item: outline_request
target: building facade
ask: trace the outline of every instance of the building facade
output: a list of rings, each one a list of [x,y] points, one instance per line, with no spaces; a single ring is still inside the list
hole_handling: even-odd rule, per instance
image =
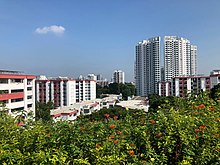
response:
[[[159,87],[159,95],[162,96],[171,96],[171,82],[169,81],[161,81],[158,83]]]
[[[52,78],[48,79],[44,77],[43,79],[42,77],[37,80],[36,81],[36,98],[38,102],[46,103],[50,101],[54,103],[55,107],[59,107],[70,106],[74,104],[75,103],[87,100],[91,100],[96,98],[96,81],[94,80],[77,80],[66,78]]]
[[[177,76],[183,76],[196,75],[197,73],[197,47],[193,45],[190,44],[190,41],[184,38],[175,36],[165,36],[164,39],[164,62],[165,76],[165,80],[168,81]]]
[[[4,110],[5,110],[14,117],[20,114],[21,114],[22,110],[23,110],[27,113],[31,112],[34,117],[35,115],[35,81],[36,77],[32,75],[25,75],[19,72],[15,71],[5,71],[1,70],[0,73],[0,102],[5,105]]]
[[[201,91],[209,91],[211,88],[211,84],[210,77],[208,76],[180,76],[172,79],[171,84],[171,90],[172,96],[176,96],[183,97],[187,95],[188,94],[196,94],[200,92]]]
[[[213,70],[210,74],[211,84],[211,88],[212,88],[216,85],[220,83],[220,70]]]
[[[140,42],[136,45],[136,51],[135,70],[135,82],[137,93],[137,95],[142,96],[146,96],[150,94],[157,93],[159,92],[158,86],[158,82],[159,82],[161,78],[160,67],[160,37],[154,37],[156,38],[151,38],[147,40],[144,40]]]
[[[159,95],[162,96],[176,96],[183,97],[190,93],[195,94],[200,92],[201,91],[209,91],[216,85],[220,83],[220,70],[213,70],[210,74],[209,76],[178,76],[173,78],[169,81],[163,81],[159,82]]]
[[[113,74],[113,82],[115,83],[119,83],[117,84],[121,83],[124,84],[125,82],[125,73],[123,71],[119,70],[115,70]]]

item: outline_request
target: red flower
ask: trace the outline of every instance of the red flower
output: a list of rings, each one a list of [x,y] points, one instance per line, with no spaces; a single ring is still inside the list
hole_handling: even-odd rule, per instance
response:
[[[197,134],[196,133],[195,138],[199,138],[199,135]]]
[[[96,148],[100,148],[102,146],[100,144],[96,144]]]
[[[118,133],[119,135],[123,133],[121,131],[117,131],[117,135]]]
[[[195,132],[201,132],[201,130],[199,129],[195,129]]]
[[[204,125],[202,125],[198,128],[202,129],[206,129],[206,126]]]
[[[114,144],[117,144],[118,142],[117,138],[115,141],[114,139]]]
[[[118,116],[115,116],[113,117],[115,121],[116,120],[118,119]]]
[[[110,115],[108,114],[104,114],[104,115],[107,119]]]
[[[129,155],[134,155],[134,151],[133,150],[129,150]]]
[[[116,128],[116,125],[112,124],[110,124],[109,128],[113,129]]]
[[[216,109],[214,107],[210,107],[209,109],[210,111],[214,111]]]
[[[205,108],[205,105],[204,104],[200,104],[199,107],[201,109]]]
[[[197,115],[200,113],[197,111],[194,113]]]
[[[132,143],[131,142],[130,146],[133,147],[136,145]]]
[[[25,125],[23,121],[21,121],[17,123],[17,126],[24,126]]]
[[[110,139],[114,139],[114,135],[110,135]]]

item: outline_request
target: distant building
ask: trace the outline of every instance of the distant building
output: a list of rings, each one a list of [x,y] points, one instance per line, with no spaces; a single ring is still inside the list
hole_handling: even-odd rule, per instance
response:
[[[136,51],[135,70],[135,82],[137,93],[137,95],[142,96],[146,96],[150,94],[154,94],[159,92],[158,86],[158,82],[161,80],[160,67],[160,37],[154,37],[156,38],[151,38],[147,40],[144,40],[140,42],[136,45]]]
[[[216,85],[220,83],[220,70],[213,70],[210,74],[211,84],[211,88],[212,88]]]
[[[56,78],[44,79],[46,78],[39,77],[36,81],[36,100],[40,102],[46,103],[50,101],[53,101],[55,106],[58,107],[70,106],[74,104],[75,103],[87,100],[91,100],[96,98],[96,81],[94,80],[82,79],[74,80],[76,79],[64,78],[60,77]]]
[[[211,85],[210,78],[209,76],[180,76],[173,78],[171,81],[171,92],[173,96],[178,96],[183,97],[187,95],[185,94],[189,94],[191,93],[196,94],[200,92],[201,91],[209,91],[211,89]]]
[[[161,81],[165,81],[165,74],[164,67],[161,67]]]
[[[199,93],[201,91],[208,91],[211,89],[211,85],[210,76],[178,76],[173,78],[169,81],[163,81],[159,83],[159,90],[160,88],[159,95],[162,96],[176,96],[183,97],[187,95],[192,93],[195,94]]]
[[[191,60],[190,61],[190,65],[191,73],[189,74],[193,75],[197,75],[197,46],[193,45],[191,45],[191,52],[190,56]]]
[[[5,108],[7,112],[13,116],[15,116],[21,114],[21,111],[24,110],[28,113],[28,112],[32,112],[32,113],[35,117],[35,79],[36,77],[32,75],[26,75],[20,72],[16,71],[12,71],[0,70],[0,102],[4,104],[5,104]]]
[[[164,39],[164,62],[165,76],[165,80],[168,81],[177,76],[183,76],[196,75],[197,73],[197,47],[190,44],[190,41],[184,38],[175,36],[165,36]]]
[[[116,83],[123,83],[124,85],[125,81],[125,75],[123,71],[119,70],[115,70],[113,74],[113,82]]]
[[[162,96],[171,96],[171,82],[169,81],[162,81],[158,83],[159,89],[159,95]]]
[[[97,81],[102,81],[103,80],[103,76],[100,74],[98,74],[97,77]]]
[[[110,82],[106,79],[102,80],[97,80],[97,85],[101,86],[102,87],[109,86]]]
[[[88,74],[87,78],[88,80],[92,80],[96,81],[97,80],[97,76],[93,74]]]

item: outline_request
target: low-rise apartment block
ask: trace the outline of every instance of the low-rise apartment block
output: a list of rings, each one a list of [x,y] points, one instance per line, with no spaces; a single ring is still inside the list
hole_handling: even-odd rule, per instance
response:
[[[32,75],[26,75],[20,72],[16,71],[12,71],[0,70],[0,102],[5,106],[0,108],[3,109],[8,113],[15,117],[16,116],[20,114],[22,110],[25,110],[27,113],[31,112],[35,117],[35,81],[36,77]]]
[[[209,91],[211,88],[211,80],[210,76],[179,76],[171,79],[171,81],[163,81],[159,83],[159,95],[162,96],[176,96],[183,97],[187,95],[188,94],[193,93],[195,94],[201,91]]]
[[[209,91],[211,86],[210,77],[208,76],[180,76],[173,78],[171,81],[171,92],[172,96],[176,96],[183,97],[187,95],[188,94],[193,93],[195,94],[201,91]]]
[[[44,76],[40,76],[36,81],[36,101],[46,103],[50,101],[54,102],[55,107],[59,107],[70,106],[74,104],[82,101],[91,100],[96,98],[96,80],[80,79],[77,80],[64,77],[52,78],[47,78]]]

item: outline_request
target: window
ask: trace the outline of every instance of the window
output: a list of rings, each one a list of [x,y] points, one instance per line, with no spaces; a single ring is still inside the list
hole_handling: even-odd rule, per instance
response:
[[[8,84],[8,79],[0,79],[0,84]]]
[[[32,99],[32,95],[28,96],[27,95],[27,99]]]
[[[23,83],[23,79],[11,79],[11,82],[14,83]]]
[[[32,90],[32,87],[27,87],[27,90],[30,91]]]
[[[11,93],[25,92],[24,91],[23,89],[15,89],[10,91],[12,92]]]
[[[31,85],[32,83],[32,79],[28,79],[27,81],[27,85]]]
[[[10,92],[7,90],[0,90],[0,94],[8,94]]]
[[[12,104],[14,102],[18,102],[23,101],[23,98],[20,98],[16,99],[11,99]]]

